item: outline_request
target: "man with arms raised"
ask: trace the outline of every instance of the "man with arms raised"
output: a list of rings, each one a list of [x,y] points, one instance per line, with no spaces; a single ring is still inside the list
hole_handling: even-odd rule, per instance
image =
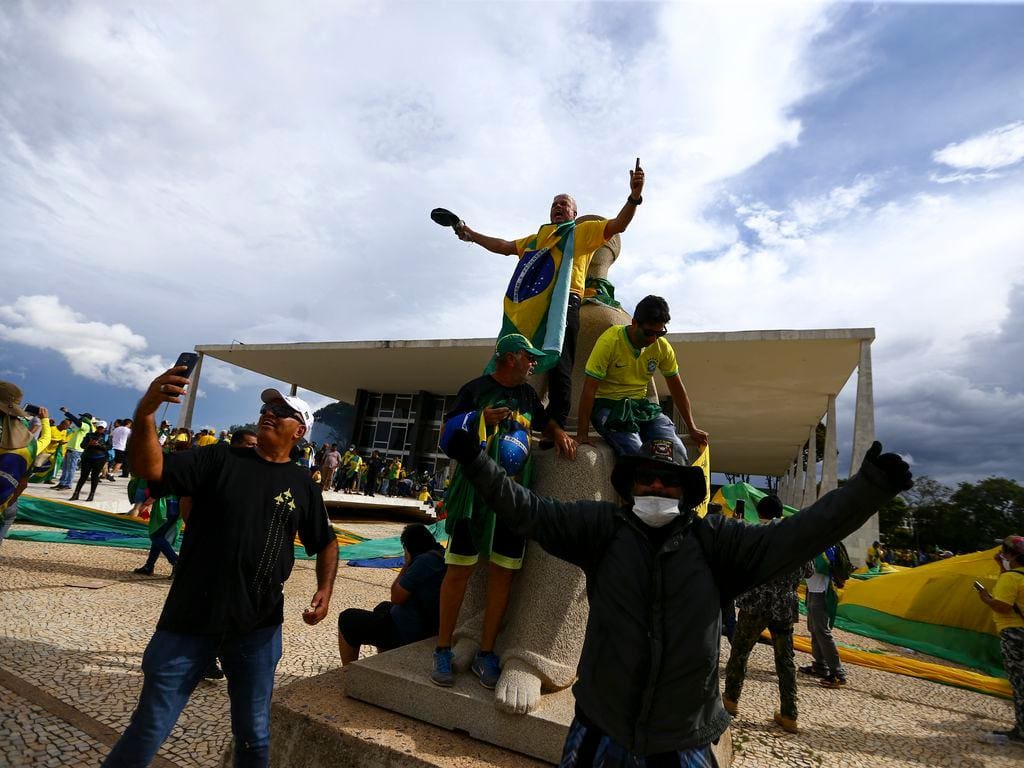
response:
[[[164,402],[178,403],[188,380],[180,375],[183,365],[156,377],[139,403],[128,453],[133,472],[164,493],[192,497],[192,507],[174,579],[155,632],[142,658],[144,681],[139,703],[125,732],[108,757],[104,766],[147,766],[171,730],[202,674],[218,654],[228,681],[236,767],[268,765],[270,707],[275,671],[281,655],[281,628],[284,607],[283,584],[290,575],[294,560],[293,540],[297,532],[308,554],[316,554],[317,589],[302,619],[315,625],[327,614],[337,567],[338,550],[320,491],[306,472],[288,459],[291,449],[312,426],[313,416],[306,402],[271,389],[263,391],[255,449],[218,444],[165,455],[159,445],[153,415]]]
[[[723,735],[730,721],[720,699],[718,666],[722,602],[801,565],[830,541],[851,534],[895,494],[912,486],[909,466],[896,454],[883,454],[877,441],[867,452],[862,467],[843,487],[827,494],[806,509],[772,526],[750,526],[718,515],[699,518],[694,511],[707,495],[703,469],[687,466],[672,440],[652,440],[637,453],[619,457],[610,478],[623,503],[604,501],[563,502],[537,496],[514,481],[482,450],[476,436],[460,430],[448,438],[446,450],[500,522],[519,535],[530,537],[551,554],[577,566],[585,572],[589,614],[574,692],[577,712],[567,738],[561,763],[564,768],[591,766],[714,766],[711,744]]]
[[[555,195],[550,208],[550,222],[541,226],[536,234],[509,240],[484,235],[471,229],[461,221],[454,228],[461,240],[474,243],[494,253],[517,256],[519,261],[505,297],[505,317],[500,336],[521,332],[544,351],[537,367],[538,372],[548,371],[548,413],[564,429],[571,405],[571,375],[575,358],[581,300],[592,255],[603,243],[626,230],[643,199],[644,173],[637,158],[635,169],[630,170],[630,191],[625,203],[615,218],[576,222],[577,206],[573,197],[567,194]],[[560,350],[543,343],[541,328],[551,328],[550,323],[564,316],[564,334]],[[569,259],[563,286],[561,265],[563,259]]]

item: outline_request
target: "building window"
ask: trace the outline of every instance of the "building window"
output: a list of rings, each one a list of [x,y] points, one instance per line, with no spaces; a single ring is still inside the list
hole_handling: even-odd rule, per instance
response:
[[[390,439],[387,447],[391,450],[404,450],[406,446],[405,440],[407,429],[405,425],[394,424],[391,426]]]

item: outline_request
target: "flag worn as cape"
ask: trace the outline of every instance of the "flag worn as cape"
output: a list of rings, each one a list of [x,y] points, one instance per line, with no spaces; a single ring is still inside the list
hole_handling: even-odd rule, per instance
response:
[[[528,244],[513,273],[504,298],[502,326],[498,338],[518,332],[528,338],[533,346],[545,353],[537,362],[534,372],[539,373],[548,370],[556,365],[561,354],[567,317],[573,260],[576,222],[571,220],[558,225],[551,237],[557,237],[557,246],[537,249],[537,235]],[[491,373],[496,369],[496,360],[492,358],[484,372]]]

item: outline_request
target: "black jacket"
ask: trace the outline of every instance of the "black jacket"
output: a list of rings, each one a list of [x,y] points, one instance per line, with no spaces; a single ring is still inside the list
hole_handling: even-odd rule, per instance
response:
[[[565,503],[537,496],[508,478],[499,466],[483,453],[463,469],[483,499],[511,529],[538,542],[548,553],[579,566],[586,574],[589,616],[574,692],[578,707],[591,722],[628,750],[645,755],[704,745],[716,741],[731,720],[721,705],[718,680],[721,603],[795,568],[827,546],[857,530],[896,490],[888,487],[882,472],[869,465],[843,486],[796,515],[771,526],[749,525],[719,516],[699,518],[691,513],[653,534],[630,511],[607,502]]]

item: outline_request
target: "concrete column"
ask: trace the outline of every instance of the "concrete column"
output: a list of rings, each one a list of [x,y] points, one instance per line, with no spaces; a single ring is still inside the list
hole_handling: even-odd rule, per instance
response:
[[[823,460],[822,477],[819,492],[819,496],[837,488],[837,472],[838,468],[836,410],[836,397],[833,393],[828,395],[826,419],[826,431]]]
[[[805,483],[805,470],[804,470],[802,453],[798,450],[795,466],[795,470],[793,484],[791,492],[791,497],[793,500],[792,506],[799,509],[803,507],[803,491]]]
[[[185,400],[179,413],[178,427],[181,428],[191,429],[195,402],[197,398],[202,364],[204,357],[204,353],[198,353],[198,358],[191,378],[191,382],[188,387]]]
[[[298,388],[296,384],[291,384],[290,386],[289,395],[292,396],[297,396]]]
[[[817,425],[810,426],[807,456],[807,469],[805,473],[805,481],[802,490],[802,502],[801,507],[808,506],[817,500],[817,476],[816,429]]]
[[[860,357],[858,367],[858,378],[851,461],[848,476],[853,476],[859,469],[864,456],[874,439],[874,419],[873,390],[870,347],[871,340],[862,340],[860,346]]]
[[[779,499],[785,504],[789,505],[789,495],[791,480],[792,467],[789,467],[781,477],[779,491]]]

